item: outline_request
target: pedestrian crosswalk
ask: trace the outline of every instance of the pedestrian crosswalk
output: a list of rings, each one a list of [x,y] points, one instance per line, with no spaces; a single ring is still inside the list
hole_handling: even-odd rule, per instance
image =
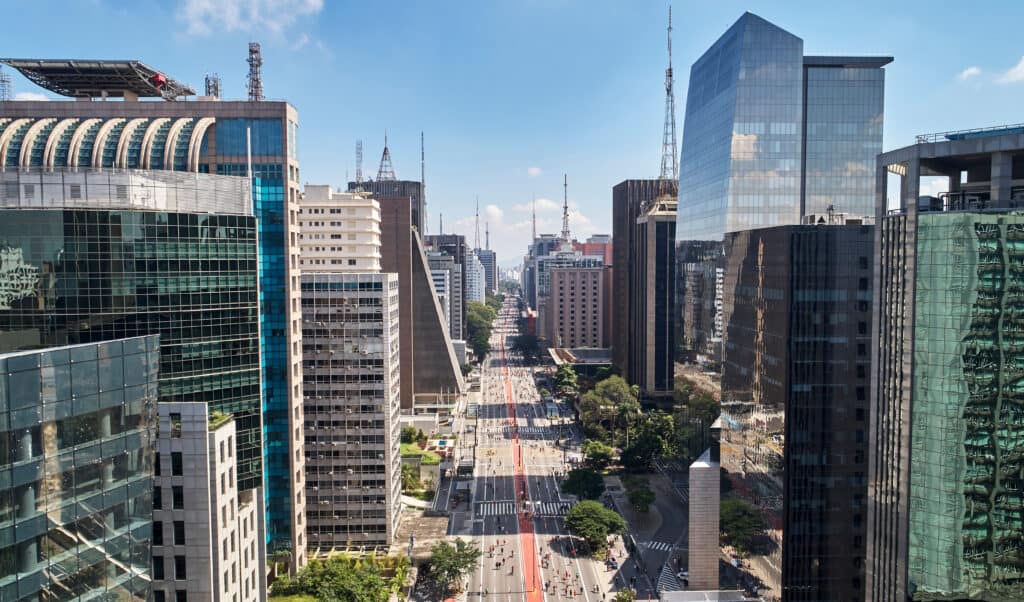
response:
[[[659,551],[670,551],[675,545],[671,543],[656,541],[651,542],[641,542],[640,545],[649,549]]]
[[[544,435],[549,433],[550,431],[549,427],[533,426],[517,426],[519,427],[504,426],[504,433],[512,433],[516,428],[520,435]]]
[[[681,585],[675,574],[673,574],[671,563],[665,563],[663,566],[658,578],[657,587],[658,592],[673,591],[678,591],[682,589]]]
[[[496,501],[492,502],[476,502],[475,507],[475,516],[478,517],[515,515],[520,511],[533,513],[537,516],[560,516],[565,515],[570,507],[570,504],[558,502],[520,503],[509,501]]]

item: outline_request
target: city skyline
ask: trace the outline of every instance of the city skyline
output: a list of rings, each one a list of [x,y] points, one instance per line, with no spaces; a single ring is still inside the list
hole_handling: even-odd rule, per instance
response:
[[[24,7],[22,26],[9,32],[6,56],[137,58],[198,89],[207,71],[221,75],[225,99],[245,96],[245,47],[249,40],[262,42],[264,53],[264,90],[268,98],[287,98],[298,110],[304,125],[298,137],[303,182],[341,187],[355,175],[355,139],[364,140],[364,174],[376,174],[385,129],[398,178],[419,179],[419,132],[426,137],[427,231],[436,234],[442,212],[446,231],[472,237],[475,195],[481,195],[481,221],[488,221],[499,264],[506,267],[522,256],[530,229],[531,196],[537,196],[538,233],[560,231],[561,179],[568,172],[572,232],[578,238],[611,231],[611,186],[622,179],[655,176],[659,159],[667,3],[622,4],[577,2],[479,5],[403,5],[401,11],[379,6],[341,6],[312,0],[212,3],[188,0],[127,9],[101,1],[61,8],[64,19],[53,19],[54,5],[43,2]],[[688,71],[701,52],[747,9],[804,38],[806,54],[860,53],[895,56],[888,78],[885,150],[911,143],[914,134],[1014,122],[1015,99],[1024,83],[1024,63],[1012,32],[1013,14],[1023,10],[1006,4],[987,12],[960,6],[929,14],[923,2],[891,7],[839,6],[823,17],[804,3],[781,6],[727,2],[701,8],[674,3],[674,60],[680,137]],[[985,20],[985,39],[932,35],[952,21],[967,25]],[[7,68],[21,97],[52,96]],[[72,34],[84,25],[101,32],[113,29],[118,35],[95,35],[84,50]],[[387,36],[379,26],[350,26],[379,19],[387,15]],[[917,101],[924,90],[942,101],[921,105]],[[154,22],[166,35],[152,36]]]

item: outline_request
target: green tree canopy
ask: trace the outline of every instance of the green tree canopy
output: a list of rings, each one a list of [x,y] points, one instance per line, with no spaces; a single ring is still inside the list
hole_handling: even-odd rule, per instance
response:
[[[439,586],[446,593],[453,583],[460,581],[469,573],[478,567],[482,553],[476,545],[457,537],[453,544],[446,541],[439,541],[432,547],[429,568],[430,579]]]
[[[596,499],[601,496],[605,489],[603,477],[595,471],[587,469],[575,469],[570,471],[561,486],[562,491],[571,494],[576,495],[581,499]]]
[[[602,470],[608,466],[615,458],[615,449],[608,445],[598,440],[587,440],[581,447],[586,463],[592,468],[598,470]]]
[[[275,582],[272,589],[273,595],[312,595],[319,602],[385,602],[404,582],[408,572],[408,560],[404,557],[379,558],[372,556],[362,558],[354,556],[342,555],[323,560],[314,559],[301,569],[295,578],[284,577]],[[385,571],[391,573],[391,577],[385,577]]]
[[[572,365],[564,363],[559,365],[553,377],[553,385],[558,392],[562,393],[575,393],[577,389],[577,375]]]
[[[615,602],[635,602],[636,598],[635,594],[632,589],[622,589],[617,592],[612,600]]]
[[[601,503],[591,500],[587,500],[574,505],[566,515],[565,522],[574,534],[581,537],[594,549],[599,549],[604,546],[608,535],[622,533],[626,528],[626,522],[619,514],[605,507]]]
[[[720,502],[720,530],[727,543],[742,551],[748,549],[753,538],[763,533],[767,525],[761,513],[753,505],[738,499],[727,499]]]
[[[639,512],[644,513],[648,512],[651,504],[655,501],[656,497],[655,493],[647,487],[640,487],[629,492],[628,497],[629,503],[635,507]]]
[[[407,444],[412,443],[416,440],[417,434],[417,427],[409,425],[402,428],[400,432],[400,441]]]

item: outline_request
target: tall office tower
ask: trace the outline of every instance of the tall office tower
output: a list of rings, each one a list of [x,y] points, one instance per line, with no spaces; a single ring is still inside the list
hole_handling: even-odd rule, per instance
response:
[[[486,293],[492,295],[498,292],[499,277],[496,254],[493,250],[487,249],[476,249],[476,256],[483,265],[485,272],[485,277]]]
[[[432,281],[436,281],[439,277],[433,275],[441,272],[445,273],[444,279],[448,285],[444,293],[446,298],[441,302],[442,291],[435,289],[435,294],[438,298],[440,303],[447,306],[447,320],[450,335],[452,340],[464,340],[465,307],[462,301],[465,297],[461,267],[450,254],[441,251],[431,250],[426,253],[429,268],[432,275]]]
[[[613,264],[613,290],[618,291],[630,291],[634,283],[634,271],[638,271],[636,238],[638,233],[637,222],[643,206],[657,197],[659,193],[659,179],[643,180],[626,180],[614,186],[612,192]],[[632,292],[612,295],[612,353],[613,363],[619,373],[627,382],[636,383],[635,377],[631,371],[632,358],[636,357],[635,326],[640,321]]]
[[[306,273],[302,274],[303,302],[305,315],[304,358],[307,476],[306,493],[310,509],[307,516],[307,531],[311,549],[325,555],[335,550],[385,549],[393,543],[401,508],[401,483],[399,437],[400,389],[399,282],[396,274],[364,272],[340,273]]]
[[[399,310],[401,382],[401,410],[406,413],[429,411],[430,407],[443,406],[447,408],[465,389],[465,383],[442,307],[432,286],[430,270],[422,238],[412,224],[411,197],[377,198],[381,205],[381,264],[384,272],[397,273],[399,281]],[[417,401],[427,404],[417,406]]]
[[[636,321],[630,323],[633,333],[630,339],[633,346],[627,359],[631,363],[628,382],[638,385],[644,396],[653,399],[671,400],[674,392],[674,328],[675,238],[677,201],[673,190],[675,183],[671,181],[668,185],[669,192],[646,204],[636,220],[636,262],[631,286],[617,295],[631,297],[630,308],[634,310]]]
[[[690,298],[705,295],[716,288],[723,234],[740,230],[799,223],[803,215],[827,213],[828,209],[851,215],[870,215],[873,210],[872,184],[864,175],[873,168],[875,155],[881,150],[884,95],[884,69],[892,57],[841,57],[803,56],[803,40],[751,13],[745,13],[692,65],[687,98],[679,177],[677,236],[681,254],[691,265],[680,265],[680,303],[685,316]],[[712,362],[717,358],[717,333],[696,332],[697,324],[683,322],[680,331],[685,353]]]
[[[425,221],[424,187],[422,182],[405,180],[374,180],[370,179],[360,183],[354,182],[348,182],[348,192],[355,192],[361,190],[379,201],[384,209],[388,203],[388,199],[405,199],[409,202],[411,225],[423,237],[425,233],[424,225]]]
[[[477,302],[481,303],[485,302],[487,293],[486,270],[475,251],[471,251],[467,256],[466,277],[466,298],[467,302]]]
[[[59,102],[13,101],[0,104],[0,155],[3,167],[30,167],[58,171],[64,168],[168,170],[238,176],[247,175],[248,149],[254,162],[249,214],[254,212],[258,229],[259,277],[259,364],[263,391],[250,392],[248,381],[233,388],[263,401],[262,437],[250,437],[251,429],[261,427],[257,419],[235,415],[240,433],[240,462],[260,464],[263,475],[252,475],[249,467],[239,468],[239,488],[243,490],[265,484],[268,553],[288,552],[295,567],[305,563],[305,548],[301,526],[303,465],[301,426],[301,312],[299,303],[297,226],[299,167],[296,142],[298,119],[296,110],[285,102],[222,101],[215,99],[187,101],[196,92],[139,61],[6,60],[30,79],[57,94],[78,98],[123,98],[126,102]],[[44,189],[41,180],[20,191],[23,196],[38,196]],[[134,102],[144,97],[163,98],[178,102]],[[187,360],[204,364],[199,348]],[[87,190],[67,189],[68,201]],[[262,454],[247,446],[262,442]]]
[[[551,292],[547,302],[546,316],[548,323],[544,329],[549,343],[556,347],[572,348],[587,347],[594,348],[607,346],[607,334],[604,329],[605,298],[608,292],[605,287],[605,267],[558,267],[551,270]]]
[[[237,489],[235,442],[239,434],[231,414],[211,413],[206,402],[175,402],[160,402],[155,456],[156,472],[153,500],[153,601],[202,600],[213,602],[266,602],[266,572],[263,498],[258,489],[241,490]]]
[[[432,283],[440,304],[443,309],[446,322],[450,332],[451,325],[452,303],[452,293],[451,270],[439,268],[435,269],[431,266],[431,273]],[[431,251],[428,255],[428,262],[434,263],[433,255],[447,257],[442,254]]]
[[[556,251],[550,255],[539,257],[534,260],[536,277],[533,285],[536,292],[539,331],[538,336],[546,340],[551,344],[555,344],[554,333],[550,329],[555,316],[550,313],[556,305],[552,305],[551,298],[552,291],[551,282],[553,269],[562,268],[605,268],[602,258],[584,256],[578,252],[567,249]],[[611,278],[606,273],[602,273],[603,277]]]
[[[729,233],[725,239],[724,339],[721,384],[731,427],[723,431],[721,467],[764,507],[770,525],[781,531],[781,580],[784,600],[863,600],[866,517],[867,393],[871,369],[870,354],[871,290],[874,227],[854,218],[835,214],[808,217],[808,225],[782,226]]]
[[[536,309],[537,305],[537,260],[554,252],[559,246],[560,240],[557,236],[549,234],[541,234],[532,241],[524,258],[523,269],[521,277],[521,285],[523,289],[523,297],[529,307]]]
[[[1019,301],[1024,297],[1024,216],[1018,211],[1024,201],[1024,134],[1018,126],[920,136],[917,144],[879,155],[877,162],[877,221],[875,287],[868,491],[867,599],[873,601],[934,600],[973,600],[1006,601],[1024,599],[1021,546],[1024,439],[1024,395],[1021,388],[1020,356],[1024,341]],[[920,197],[922,176],[948,177],[948,191],[935,197]],[[897,192],[889,188],[890,178],[902,180]]]
[[[0,498],[5,536],[0,545],[0,599],[13,601],[109,599],[148,602],[151,598],[150,540],[152,533],[153,443],[155,438],[158,365],[160,361],[159,336],[148,336],[0,354],[0,365],[4,386],[0,388],[0,438],[5,442],[0,471],[5,480]],[[22,273],[21,285],[29,284],[30,271],[11,262],[16,255],[10,247],[4,263]]]
[[[301,202],[300,234],[305,262],[316,262],[303,266],[302,299],[304,311],[303,360],[306,468],[307,472],[306,497],[313,509],[307,515],[307,532],[311,547],[325,554],[338,549],[384,548],[392,543],[400,512],[400,457],[399,446],[400,379],[399,276],[380,272],[381,224],[380,203],[361,194],[332,192],[329,186],[306,186]],[[338,445],[351,452],[338,454]]]
[[[299,243],[301,254],[300,265],[304,271],[327,272],[381,272],[381,215],[379,202],[363,194],[332,191],[330,186],[305,184],[300,202],[299,221],[300,230]]]
[[[438,234],[424,236],[424,243],[428,249],[444,252],[451,256],[460,270],[462,287],[461,303],[464,308],[467,301],[466,286],[468,278],[467,269],[469,262],[470,249],[463,235],[451,234]],[[465,315],[463,311],[460,328],[463,333],[466,327]]]

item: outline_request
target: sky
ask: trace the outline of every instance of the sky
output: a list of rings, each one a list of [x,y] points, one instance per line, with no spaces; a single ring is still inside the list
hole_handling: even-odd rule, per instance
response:
[[[0,55],[23,58],[138,59],[201,91],[205,73],[219,73],[224,98],[245,98],[247,42],[259,41],[263,47],[265,96],[290,101],[299,111],[299,158],[303,183],[342,185],[355,174],[355,140],[364,141],[364,174],[375,175],[386,130],[395,169],[400,179],[418,179],[420,131],[426,136],[427,232],[437,232],[441,213],[445,231],[465,234],[473,241],[475,199],[479,197],[482,232],[486,222],[501,265],[520,260],[530,239],[530,200],[536,195],[538,232],[560,232],[563,174],[567,174],[571,229],[577,238],[611,231],[611,189],[624,179],[658,175],[664,114],[665,31],[668,2],[661,0],[370,0],[119,0],[0,0],[0,13],[8,16]],[[1024,122],[1024,39],[1018,34],[1024,6],[1020,1],[940,2],[915,0],[842,2],[696,0],[673,3],[673,42],[678,136],[681,141],[689,66],[747,9],[804,39],[804,54],[892,55],[896,60],[887,68],[884,149],[913,144],[915,134]],[[30,98],[46,92],[14,73],[15,94]]]

